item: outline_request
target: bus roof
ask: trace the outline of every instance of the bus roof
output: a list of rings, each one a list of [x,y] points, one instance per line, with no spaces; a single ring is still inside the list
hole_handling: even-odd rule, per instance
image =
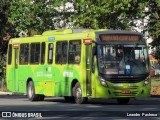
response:
[[[94,40],[95,40],[96,35],[102,34],[106,33],[104,34],[131,34],[142,35],[141,33],[137,32],[129,31],[119,30],[115,30],[99,29],[100,30],[86,29],[82,28],[80,29],[73,29],[57,30],[51,30],[43,32],[42,35],[35,35],[31,37],[27,37],[13,38],[8,42],[13,43],[21,43],[36,42],[53,41],[60,40],[58,41],[65,40],[70,40],[85,39],[90,38]]]
[[[95,36],[95,34],[94,30],[90,29],[80,30],[81,29],[77,30],[71,31],[73,29],[68,29],[64,30],[56,30],[46,31],[43,33],[41,34],[43,35],[36,35],[32,37],[28,37],[12,38],[10,41],[10,43],[21,43],[36,42],[50,41],[54,41],[59,40],[59,41],[64,40],[74,40],[81,39],[92,38],[92,40]]]
[[[101,34],[105,33],[110,34],[131,34],[143,36],[143,34],[139,32],[132,31],[122,30],[110,30],[106,31],[96,31],[97,34]]]

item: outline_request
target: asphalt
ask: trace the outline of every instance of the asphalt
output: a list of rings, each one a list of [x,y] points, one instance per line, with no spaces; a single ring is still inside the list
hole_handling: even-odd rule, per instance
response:
[[[8,92],[0,91],[0,96],[5,95],[3,96],[7,95],[5,96],[10,95],[12,96],[13,94],[13,96],[18,95],[22,95],[26,96],[27,95],[23,93],[13,92]],[[160,98],[160,95],[151,95],[150,99],[156,100]],[[147,98],[136,98],[134,99],[141,100],[148,100],[148,96]]]

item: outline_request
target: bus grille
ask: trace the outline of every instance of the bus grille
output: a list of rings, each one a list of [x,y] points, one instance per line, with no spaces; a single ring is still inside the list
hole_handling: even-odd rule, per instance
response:
[[[126,75],[122,76],[118,76],[114,75],[113,77],[113,75],[109,75],[99,74],[99,76],[100,76],[106,80],[112,83],[137,83],[142,81],[145,80],[148,75],[148,74],[141,75],[137,75],[136,77],[136,75],[132,76],[124,76]]]
[[[143,80],[139,79],[131,79],[133,78],[129,79],[123,79],[125,78],[121,79],[114,79],[108,80],[109,82],[114,83],[137,83]]]
[[[138,90],[139,86],[137,85],[131,86],[130,87],[128,83],[128,85],[127,84],[124,85],[127,85],[127,86],[123,87],[125,86],[116,86],[116,84],[112,84],[114,85],[111,87],[113,89],[113,93],[115,97],[120,97],[118,96],[124,97],[128,97],[126,96],[130,97],[134,97],[138,94]],[[129,90],[131,92],[129,93],[125,93],[127,94],[121,92],[127,90]]]

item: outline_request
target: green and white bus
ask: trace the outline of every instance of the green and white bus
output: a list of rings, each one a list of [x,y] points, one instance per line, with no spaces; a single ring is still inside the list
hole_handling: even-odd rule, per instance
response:
[[[123,104],[127,104],[131,98],[144,97],[150,96],[151,82],[149,72],[150,69],[148,52],[146,43],[141,33],[130,31],[114,30],[100,29],[102,30],[82,29],[67,29],[63,30],[56,30],[46,31],[41,35],[37,35],[32,37],[14,38],[9,40],[7,59],[6,77],[7,87],[9,91],[23,93],[27,93],[28,97],[30,101],[43,101],[45,96],[55,96],[64,97],[67,102],[73,101],[79,104],[86,102],[88,98],[110,98],[117,99],[118,103]]]

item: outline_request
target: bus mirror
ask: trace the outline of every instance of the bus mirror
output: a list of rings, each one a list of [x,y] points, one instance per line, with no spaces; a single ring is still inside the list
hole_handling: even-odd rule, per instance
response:
[[[92,49],[92,54],[93,56],[96,55],[96,49],[95,45]]]

